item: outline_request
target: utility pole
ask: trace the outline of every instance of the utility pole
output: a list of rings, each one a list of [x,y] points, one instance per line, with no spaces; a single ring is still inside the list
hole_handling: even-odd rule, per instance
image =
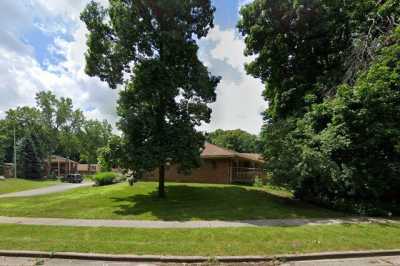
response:
[[[14,128],[14,178],[17,178],[17,166],[16,151],[16,134],[15,125]]]

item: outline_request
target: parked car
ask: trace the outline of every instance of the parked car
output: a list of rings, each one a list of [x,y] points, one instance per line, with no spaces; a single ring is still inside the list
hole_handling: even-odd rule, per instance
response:
[[[68,174],[64,176],[61,179],[62,182],[75,183],[81,183],[83,180],[82,176],[79,174]]]

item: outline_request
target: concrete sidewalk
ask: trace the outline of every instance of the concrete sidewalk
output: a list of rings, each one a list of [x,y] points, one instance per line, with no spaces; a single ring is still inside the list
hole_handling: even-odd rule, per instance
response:
[[[33,196],[44,195],[54,193],[61,192],[81,187],[84,187],[93,186],[94,182],[85,182],[77,184],[71,183],[62,183],[60,184],[47,187],[29,190],[22,191],[18,192],[4,194],[0,195],[0,198],[21,197],[28,197]]]
[[[53,218],[40,218],[18,217],[8,217],[0,216],[0,224],[12,224],[35,225],[62,226],[93,227],[108,227],[131,228],[210,228],[233,227],[267,227],[286,226],[317,225],[351,224],[373,223],[390,224],[400,224],[399,220],[384,219],[378,218],[354,218],[332,219],[277,219],[255,220],[231,221],[221,221],[217,220],[213,221],[154,221],[132,220],[114,220],[92,219],[75,219]]]
[[[196,264],[188,263],[160,263],[138,262],[121,262],[98,260],[89,261],[85,260],[68,259],[42,258],[7,257],[0,257],[0,265],[17,266],[23,265],[30,266],[35,266],[39,265],[48,266],[137,266],[174,265],[219,265],[218,263],[210,264],[212,263],[194,263]],[[341,259],[318,260],[306,261],[296,261],[280,264],[277,262],[252,262],[248,263],[244,262],[240,263],[224,263],[225,266],[241,265],[264,266],[270,265],[277,266],[279,265],[284,266],[387,266],[400,265],[400,256],[392,256],[388,257],[379,257],[363,258]]]

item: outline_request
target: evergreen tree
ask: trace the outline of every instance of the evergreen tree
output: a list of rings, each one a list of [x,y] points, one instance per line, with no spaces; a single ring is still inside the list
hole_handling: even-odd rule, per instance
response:
[[[42,155],[38,147],[38,143],[36,138],[34,134],[30,134],[30,135],[23,138],[20,142],[18,146],[17,165],[17,176],[22,178],[33,179],[38,179],[42,177],[43,171],[42,165],[43,165],[42,159]]]

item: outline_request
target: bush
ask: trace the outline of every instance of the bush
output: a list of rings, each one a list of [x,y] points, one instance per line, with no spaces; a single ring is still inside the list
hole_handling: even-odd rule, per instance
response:
[[[110,185],[116,183],[118,176],[118,174],[113,172],[100,172],[102,173],[98,173],[92,177],[93,181],[95,182],[97,186],[101,186]]]
[[[253,186],[258,187],[263,187],[264,184],[263,183],[262,177],[261,179],[259,176],[256,176],[254,180]]]

